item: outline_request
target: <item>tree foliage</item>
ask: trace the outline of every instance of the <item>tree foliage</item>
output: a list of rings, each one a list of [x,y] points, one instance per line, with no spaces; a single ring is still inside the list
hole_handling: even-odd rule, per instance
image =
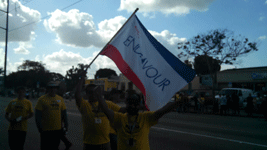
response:
[[[258,47],[258,43],[254,42],[249,42],[248,38],[244,38],[243,36],[239,35],[240,36],[235,36],[232,32],[226,29],[215,29],[217,30],[212,30],[205,34],[200,34],[196,36],[190,40],[186,42],[184,42],[178,43],[178,49],[180,50],[184,50],[177,56],[180,58],[182,57],[193,56],[193,57],[201,55],[206,55],[218,60],[219,64],[219,65],[224,64],[228,64],[232,65],[237,59],[239,57],[249,53],[253,51],[257,51],[258,50],[257,45]]]
[[[184,62],[188,67],[192,68],[193,65],[192,64],[189,60],[185,60]]]
[[[28,60],[25,60],[22,65],[19,66],[17,72],[13,72],[7,76],[7,81],[6,87],[11,88],[13,88],[19,86],[24,86],[28,88],[34,89],[37,88],[37,82],[38,82],[40,87],[46,87],[46,85],[50,80],[58,81],[62,80],[64,77],[60,74],[59,73],[49,72],[44,66],[46,65],[39,62],[32,61]]]
[[[191,57],[195,58],[194,68],[198,74],[211,74],[212,79],[213,83],[212,89],[213,97],[215,96],[214,92],[216,87],[216,73],[219,69],[222,64],[228,64],[233,65],[238,58],[247,54],[253,51],[258,51],[258,42],[251,42],[246,38],[240,35],[236,37],[233,32],[226,29],[215,29],[217,30],[212,30],[204,34],[200,34],[194,37],[186,42],[182,42],[178,43],[178,49],[183,51],[178,55],[179,58],[184,57]],[[200,63],[196,62],[200,60]],[[206,62],[206,64],[202,62]]]
[[[95,78],[95,79],[100,78],[109,78],[113,75],[114,76],[118,76],[116,72],[116,71],[113,70],[108,68],[103,68],[105,69],[100,69],[96,71]]]
[[[43,72],[45,71],[45,64],[44,64],[40,62],[28,60],[25,60],[22,65],[21,64],[18,68],[18,70],[30,71]]]
[[[221,67],[218,60],[211,58],[213,57],[203,55],[199,55],[194,58],[194,67],[197,75],[203,75],[212,74],[218,71],[220,71]],[[210,64],[210,66],[207,65]]]
[[[4,74],[4,70],[1,66],[0,71],[0,75]]]
[[[73,65],[69,70],[66,71],[65,79],[67,87],[68,92],[69,91],[72,91],[75,87],[77,83],[81,72],[84,71],[87,66],[87,65],[82,64],[78,64],[78,65],[75,69]]]

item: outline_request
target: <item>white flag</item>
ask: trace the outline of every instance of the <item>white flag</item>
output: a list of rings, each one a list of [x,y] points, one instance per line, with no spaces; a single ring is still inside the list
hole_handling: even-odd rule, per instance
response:
[[[171,99],[174,94],[190,82],[192,81],[195,76],[195,71],[186,65],[182,62],[170,52],[153,37],[144,27],[139,20],[136,15],[133,15],[117,34],[109,44],[100,54],[105,55],[114,61],[117,66],[123,74],[137,86],[145,96],[145,102],[147,109],[153,111],[158,109],[165,105]]]

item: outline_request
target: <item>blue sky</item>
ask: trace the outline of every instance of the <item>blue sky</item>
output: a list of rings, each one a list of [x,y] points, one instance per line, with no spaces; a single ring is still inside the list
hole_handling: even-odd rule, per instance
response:
[[[178,42],[188,40],[201,33],[205,33],[210,30],[217,29],[227,29],[233,31],[236,36],[240,34],[252,41],[259,41],[259,50],[237,60],[237,64],[232,66],[224,65],[221,69],[234,68],[241,68],[267,66],[267,0],[261,0],[175,0],[102,0],[85,0],[81,1],[75,0],[48,0],[44,1],[36,0],[10,0],[9,34],[9,38],[7,58],[7,73],[17,71],[17,67],[25,60],[41,61],[49,71],[61,73],[64,77],[67,70],[79,63],[89,64],[94,57],[112,37],[137,7],[139,8],[137,15],[140,20],[156,39],[175,55],[179,53],[177,46]],[[112,61],[108,58],[104,56],[100,56],[94,63],[89,71],[89,77],[92,78],[98,68],[112,68],[119,74],[120,72]],[[4,30],[0,28],[0,67],[4,67],[5,34]],[[0,26],[5,27],[5,14],[0,12]],[[5,0],[0,0],[0,9],[6,10]]]

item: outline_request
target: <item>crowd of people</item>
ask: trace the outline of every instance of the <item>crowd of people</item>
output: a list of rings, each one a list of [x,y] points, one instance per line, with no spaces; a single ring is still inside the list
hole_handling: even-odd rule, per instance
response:
[[[149,130],[152,126],[157,124],[158,120],[165,114],[175,109],[179,112],[188,112],[190,103],[188,97],[182,93],[176,93],[174,102],[168,103],[160,109],[156,111],[145,111],[145,105],[143,95],[130,90],[126,96],[126,107],[121,107],[115,103],[117,97],[116,92],[108,96],[108,98],[104,96],[103,91],[100,86],[92,84],[84,85],[86,70],[81,75],[75,90],[75,95],[76,105],[82,117],[81,121],[83,128],[83,149],[86,150],[88,149],[101,150],[149,149]],[[40,150],[57,150],[61,140],[65,145],[67,150],[71,148],[72,144],[66,136],[69,127],[67,113],[67,109],[64,101],[62,97],[66,90],[64,84],[56,82],[48,82],[46,89],[46,94],[39,98],[35,107],[35,115],[31,101],[24,97],[26,91],[24,87],[18,87],[16,91],[18,97],[11,101],[6,108],[6,112],[5,117],[10,123],[8,131],[8,139],[10,150],[23,150],[27,132],[27,120],[35,116],[35,120],[37,128],[40,134]],[[232,113],[234,115],[240,115],[239,96],[234,93],[232,95],[220,96],[218,103],[220,115],[224,115]],[[261,109],[267,121],[267,103],[266,99],[259,96],[254,100],[250,94],[246,99],[247,103],[245,110],[249,116],[252,116],[255,106]],[[205,100],[205,96],[196,94],[193,98],[195,105],[194,110],[202,113],[206,111]]]
[[[240,115],[240,99],[238,95],[234,93],[231,95],[226,95],[224,96],[220,95],[219,98],[218,103],[221,116],[222,115]],[[253,116],[253,113],[260,113],[266,116],[265,114],[266,114],[265,110],[267,107],[265,104],[266,98],[267,97],[261,97],[258,93],[257,97],[254,97],[254,99],[250,93],[249,95],[245,100],[246,104],[244,108],[244,109],[247,114],[247,116]]]
[[[175,110],[179,113],[193,112],[200,113],[212,113],[216,114],[218,113],[222,115],[234,115],[232,116],[239,115],[240,117],[240,108],[245,109],[244,110],[248,117],[252,117],[254,113],[263,114],[267,121],[267,104],[266,106],[267,97],[262,96],[258,93],[256,97],[249,94],[249,95],[245,100],[246,104],[247,105],[243,108],[240,105],[240,100],[239,96],[235,93],[231,95],[219,95],[219,98],[215,100],[212,104],[207,102],[207,98],[202,94],[196,93],[191,97],[185,93],[181,92],[177,92],[174,97],[175,101],[179,101],[179,107]],[[183,95],[184,96],[183,100],[179,100],[181,95]]]
[[[204,113],[208,111],[207,109],[206,100],[205,96],[202,94],[198,95],[200,94],[197,93],[190,99],[189,95],[185,93],[181,92],[177,92],[175,95],[175,101],[179,101],[180,104],[179,107],[175,110],[180,113],[182,112],[183,113],[189,112],[189,110],[191,107],[192,106],[194,106],[194,112],[200,113]],[[182,96],[184,97],[182,101],[181,99],[181,95]],[[192,101],[194,104],[192,105]]]
[[[75,98],[77,107],[82,116],[83,134],[83,149],[104,150],[149,149],[149,139],[148,137],[150,128],[157,123],[160,118],[180,105],[179,101],[172,102],[168,103],[160,109],[156,111],[144,111],[144,105],[143,96],[134,92],[129,92],[126,99],[126,108],[122,107],[109,100],[105,100],[104,97],[103,90],[98,85],[90,84],[84,87],[84,83],[86,71],[84,71],[81,76],[76,87]],[[66,105],[62,97],[62,90],[56,82],[49,82],[47,86],[47,93],[39,98],[35,107],[35,120],[37,128],[40,134],[40,150],[58,150],[61,139],[65,144],[66,150],[71,148],[72,144],[67,138],[66,135],[69,126],[68,121]],[[23,150],[27,132],[27,120],[34,116],[34,112],[32,104],[29,100],[25,98],[25,88],[19,87],[17,90],[18,97],[10,102],[7,107],[5,117],[10,123],[8,131],[8,137],[9,145],[11,150]],[[183,100],[183,95],[179,98]]]

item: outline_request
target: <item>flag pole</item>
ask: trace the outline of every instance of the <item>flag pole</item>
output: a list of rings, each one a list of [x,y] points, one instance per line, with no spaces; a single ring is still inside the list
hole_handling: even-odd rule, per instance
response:
[[[96,56],[86,68],[85,71],[87,71],[88,67],[89,69],[91,65],[100,54],[108,45],[120,31],[130,19],[139,9],[140,8],[136,8],[136,9],[128,19],[123,25],[111,39],[104,47]]]

